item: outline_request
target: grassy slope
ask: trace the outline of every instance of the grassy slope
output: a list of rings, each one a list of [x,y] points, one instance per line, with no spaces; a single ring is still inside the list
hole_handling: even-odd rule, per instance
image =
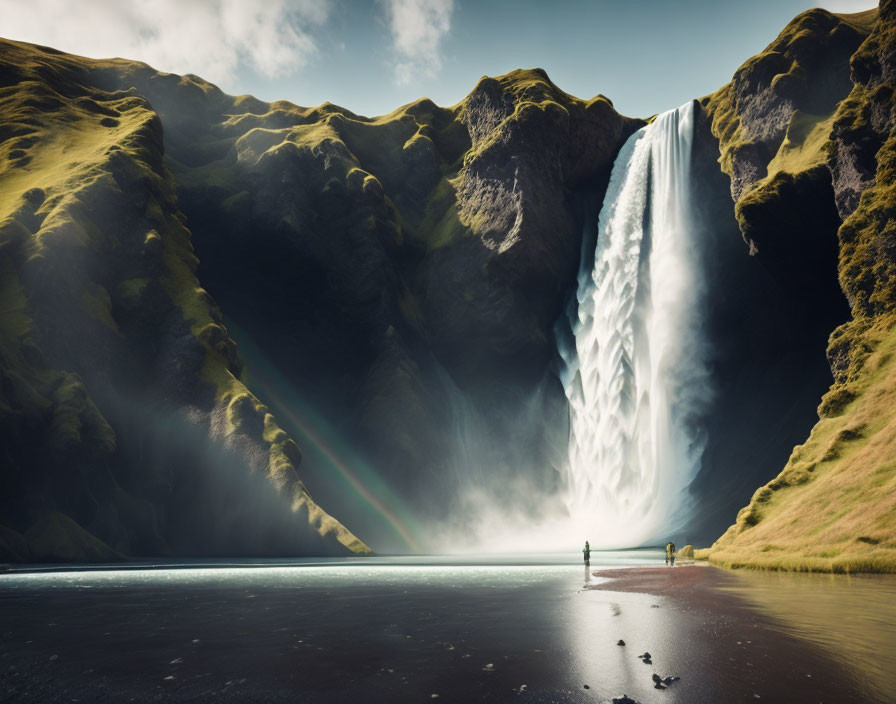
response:
[[[892,131],[877,151],[877,182],[862,193],[859,206],[840,226],[840,283],[852,306],[854,319],[832,334],[828,358],[842,360],[836,382],[819,406],[820,419],[805,444],[797,447],[780,475],[756,492],[749,505],[739,512],[736,523],[710,548],[697,554],[723,566],[812,571],[896,571],[896,394],[896,319],[893,312],[896,287],[891,233],[896,225],[896,135]],[[832,131],[860,130],[870,111],[869,93],[886,91],[886,100],[892,105],[892,82],[880,81],[869,87],[860,81],[830,115],[808,116],[795,112],[780,148],[768,167],[769,175],[744,194],[738,205],[739,214],[744,201],[766,199],[765,187],[779,174],[795,174],[827,162]],[[722,166],[731,172],[730,153],[738,148],[739,130],[726,87],[709,99],[716,111],[716,132],[721,141]],[[894,49],[894,12],[882,7],[880,20],[851,61],[873,60],[879,52],[892,57]],[[873,13],[841,17],[865,31],[875,17]],[[800,30],[798,18],[781,36],[796,35]]]
[[[797,446],[781,474],[756,492],[750,504],[738,514],[737,521],[709,550],[710,561],[726,566],[821,571],[896,571],[896,415],[896,329],[888,317],[874,322],[862,337],[872,350],[850,387],[856,398],[841,408],[831,408],[813,429],[805,444]],[[825,398],[823,408],[838,391],[835,387]]]
[[[161,290],[189,325],[205,352],[201,376],[215,388],[216,405],[226,408],[227,422],[218,434],[225,444],[240,433],[243,426],[261,418],[264,425],[263,441],[268,453],[268,480],[289,497],[294,513],[306,508],[311,525],[323,536],[333,537],[353,552],[368,552],[366,546],[313,502],[295,473],[300,453],[273,417],[234,375],[233,344],[220,324],[220,313],[196,280],[190,234],[176,208],[173,179],[161,162],[160,122],[148,103],[131,92],[106,92],[80,84],[87,63],[92,70],[121,66],[122,62],[94,62],[15,42],[3,42],[5,88],[0,89],[0,311],[0,369],[4,382],[0,395],[0,421],[8,427],[23,420],[41,432],[45,444],[60,448],[59,463],[88,446],[98,456],[109,455],[115,448],[115,433],[97,409],[79,376],[51,366],[42,351],[42,339],[55,331],[41,328],[34,309],[45,287],[63,286],[86,336],[103,326],[117,343],[123,340],[113,310],[139,311],[143,297]],[[115,228],[92,218],[93,203],[104,198],[136,202],[133,216],[147,225],[137,243],[119,222]],[[66,544],[61,557],[70,560],[77,551]],[[158,256],[157,267],[134,263]],[[122,257],[111,267],[110,251]],[[41,541],[50,532],[44,519]],[[65,525],[65,520],[50,521],[51,525]],[[38,554],[53,554],[43,547]]]

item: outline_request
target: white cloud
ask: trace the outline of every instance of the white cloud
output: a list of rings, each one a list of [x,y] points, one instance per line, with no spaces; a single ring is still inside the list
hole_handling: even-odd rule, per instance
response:
[[[410,83],[415,76],[420,75],[433,78],[441,66],[441,43],[450,31],[451,18],[454,8],[454,0],[382,0],[392,36],[395,59],[395,73],[397,82],[402,85]]]
[[[160,70],[178,73],[194,73],[227,87],[240,68],[246,67],[268,78],[289,75],[306,65],[318,50],[311,32],[326,21],[329,13],[329,0],[147,0],[126,2],[122,0],[0,0],[0,34],[7,38],[48,45],[68,52],[99,58],[117,56],[144,61]]]
[[[817,6],[836,13],[855,13],[878,7],[878,2],[875,0],[817,0]]]

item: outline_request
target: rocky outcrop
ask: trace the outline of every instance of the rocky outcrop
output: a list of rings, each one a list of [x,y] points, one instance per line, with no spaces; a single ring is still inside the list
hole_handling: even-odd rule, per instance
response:
[[[713,131],[720,138],[722,168],[731,178],[732,197],[737,203],[751,189],[779,173],[792,174],[824,161],[821,148],[830,131],[830,120],[839,103],[851,90],[849,59],[867,35],[876,16],[875,10],[855,15],[837,15],[815,8],[796,17],[763,52],[745,62],[736,72],[731,82],[702,101],[713,118]]]
[[[642,124],[621,119],[603,95],[585,103],[561,92],[540,69],[529,72],[515,72],[499,78],[483,78],[462,104],[462,116],[473,146],[465,156],[457,194],[459,216],[488,250],[488,282],[502,284],[498,291],[490,291],[493,304],[488,305],[494,362],[488,372],[497,373],[526,359],[542,368],[553,354],[553,338],[549,333],[560,312],[558,306],[578,264],[583,222],[581,205],[570,201],[577,188],[583,192],[602,191],[616,152],[629,134]],[[461,319],[439,331],[445,345],[464,337]],[[495,307],[510,309],[494,315]]]

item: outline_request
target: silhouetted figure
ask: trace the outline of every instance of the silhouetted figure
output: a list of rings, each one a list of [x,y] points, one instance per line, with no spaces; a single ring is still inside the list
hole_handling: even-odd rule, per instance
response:
[[[584,560],[585,564],[590,564],[590,546],[588,541],[586,539],[585,546],[583,552]]]
[[[666,552],[666,564],[674,566],[676,547],[674,543],[670,541],[666,544],[665,548]]]

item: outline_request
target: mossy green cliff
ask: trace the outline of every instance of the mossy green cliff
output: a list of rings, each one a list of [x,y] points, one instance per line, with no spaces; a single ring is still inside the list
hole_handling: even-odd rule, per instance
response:
[[[615,152],[640,122],[620,117],[605,98],[582,101],[560,91],[540,69],[482,79],[467,99],[447,109],[424,99],[372,120],[327,103],[314,108],[227,95],[198,77],[161,74],[146,65],[124,60],[89,60],[22,43],[3,41],[0,63],[0,307],[0,429],[4,456],[0,508],[0,558],[41,560],[114,559],[123,555],[186,554],[305,554],[367,551],[366,545],[313,501],[300,477],[302,453],[268,408],[246,387],[251,378],[227,329],[230,320],[262,346],[303,392],[364,454],[411,492],[417,478],[439,473],[438,458],[447,454],[445,397],[432,390],[441,374],[508,406],[518,401],[502,388],[539,385],[553,353],[552,329],[577,266],[584,218],[594,216]]]
[[[755,493],[732,527],[703,556],[720,565],[784,569],[840,571],[896,571],[896,433],[893,425],[896,337],[894,258],[896,133],[893,68],[896,57],[896,2],[882,2],[879,10],[839,16],[818,9],[799,15],[763,53],[744,64],[730,84],[703,101],[720,144],[722,167],[730,177],[738,222],[752,253],[810,295],[817,308],[836,304],[829,283],[835,275],[850,308],[851,319],[833,331],[827,351],[835,382],[819,404],[819,421],[805,444],[797,446],[782,473]],[[817,262],[837,263],[827,281],[817,278]]]
[[[215,302],[199,285],[191,237],[177,208],[174,182],[163,160],[162,125],[155,111],[133,89],[103,90],[90,80],[86,62],[28,45],[4,43],[0,71],[0,309],[0,427],[3,465],[0,516],[3,527],[2,557],[43,561],[112,560],[126,554],[195,553],[365,552],[366,546],[313,502],[296,473],[302,455],[264,406],[240,382],[242,366]],[[168,453],[158,465],[150,459],[156,443],[184,444],[180,458]],[[183,425],[177,440],[160,425]],[[178,532],[185,524],[202,524],[200,529]]]

